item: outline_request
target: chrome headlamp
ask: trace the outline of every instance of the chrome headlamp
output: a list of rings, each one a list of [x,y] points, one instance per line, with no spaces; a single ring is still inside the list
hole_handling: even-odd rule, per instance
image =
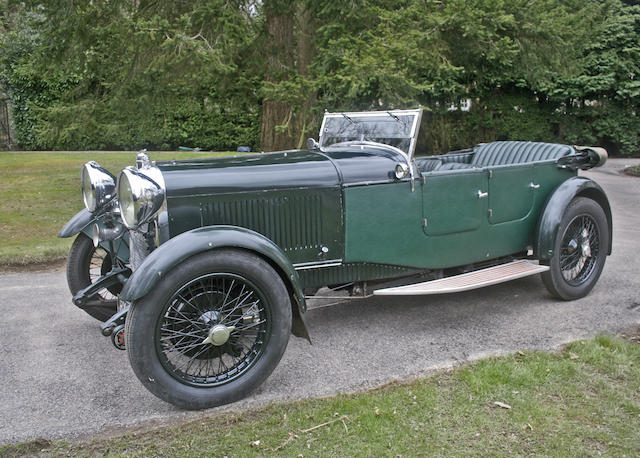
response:
[[[86,208],[92,213],[114,198],[116,185],[114,176],[94,161],[85,163],[82,169],[81,179],[83,198]]]
[[[118,175],[117,189],[118,201],[122,219],[127,229],[136,229],[141,225],[150,222],[163,205],[165,197],[165,186],[161,171],[156,167],[146,163],[141,168],[127,167]]]

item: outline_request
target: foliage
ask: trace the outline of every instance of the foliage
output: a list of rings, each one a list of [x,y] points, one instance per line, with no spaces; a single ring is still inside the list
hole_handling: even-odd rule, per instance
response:
[[[637,177],[640,177],[640,165],[636,166],[629,167],[623,170],[623,171],[625,174]]]
[[[251,45],[257,31],[239,2],[216,0],[193,3],[138,2],[105,0],[69,6],[67,1],[32,2],[32,9],[17,11],[27,25],[19,33],[35,37],[17,53],[1,53],[0,61],[6,65],[0,80],[7,89],[16,109],[16,127],[22,145],[35,149],[131,149],[145,147],[167,149],[184,144],[209,149],[228,149],[240,144],[257,145],[259,102],[255,89],[261,76],[256,66]],[[30,119],[23,119],[21,106],[32,114]],[[28,20],[38,10],[38,21]],[[11,34],[5,34],[5,40],[12,40]]]
[[[405,0],[295,1],[207,0],[200,2],[167,2],[120,0],[85,2],[0,0],[0,84],[11,97],[19,142],[31,149],[175,148],[180,144],[215,149],[233,149],[242,143],[258,149],[261,126],[287,135],[283,142],[293,148],[318,131],[322,111],[413,107],[423,105],[429,125],[422,141],[425,151],[439,152],[495,139],[521,139],[604,145],[614,153],[626,155],[640,154],[640,121],[637,111],[640,101],[640,6],[635,1],[607,0]],[[287,46],[274,42],[276,24],[293,29],[281,32],[279,39],[293,41]],[[471,109],[462,112],[459,107],[468,101]]]
[[[322,100],[329,109],[412,107],[420,103],[427,111],[426,135],[419,141],[424,151],[441,152],[495,139],[520,139],[589,144],[604,144],[617,154],[640,154],[636,108],[639,101],[636,90],[638,70],[637,47],[640,42],[640,29],[637,25],[637,8],[624,7],[619,1],[498,1],[490,0],[434,2],[405,1],[401,3],[379,1],[359,3],[338,21],[329,22],[320,29],[316,73]],[[458,110],[462,101],[469,101],[471,106],[468,112]],[[335,11],[329,10],[328,17],[336,17]],[[595,85],[603,80],[608,84]]]

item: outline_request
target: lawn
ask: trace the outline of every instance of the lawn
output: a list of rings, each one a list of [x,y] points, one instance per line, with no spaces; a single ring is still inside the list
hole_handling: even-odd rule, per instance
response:
[[[623,170],[623,172],[629,175],[633,176],[640,177],[640,165],[636,166],[629,167]]]
[[[123,167],[135,164],[135,152],[99,152],[73,153],[57,152],[55,153],[0,153],[0,266],[47,262],[64,258],[73,239],[58,239],[57,235],[61,228],[75,213],[83,208],[80,186],[80,168],[86,161],[95,160],[116,176]],[[150,152],[151,160],[184,159],[231,153],[159,152]]]
[[[107,438],[96,438],[78,442],[49,442],[41,440],[16,445],[0,446],[0,456],[28,454],[86,456],[102,455],[123,456],[465,456],[473,455],[614,456],[640,456],[640,345],[617,337],[601,336],[592,340],[577,342],[556,353],[518,352],[510,356],[486,359],[407,384],[395,384],[365,393],[274,405],[255,411],[214,415],[186,423]]]

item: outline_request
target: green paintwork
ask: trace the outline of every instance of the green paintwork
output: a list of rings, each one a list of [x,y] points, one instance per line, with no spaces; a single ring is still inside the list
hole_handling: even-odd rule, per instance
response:
[[[427,173],[423,175],[422,195],[423,205],[423,216],[425,220],[424,231],[427,236],[438,236],[476,230],[481,226],[487,213],[487,199],[479,199],[478,192],[487,192],[487,172],[480,169],[464,169],[453,171]]]
[[[323,154],[307,151],[288,151],[263,154],[254,154],[232,157],[225,157],[156,163],[162,172],[169,198],[174,198],[239,193],[261,192],[267,190],[302,188],[337,187],[340,183],[336,169],[332,161]]]
[[[564,182],[555,189],[542,210],[540,221],[535,237],[535,248],[538,258],[542,260],[549,260],[554,254],[554,249],[555,241],[560,224],[567,208],[570,203],[575,197],[582,196],[591,198],[600,204],[606,214],[609,227],[609,249],[608,254],[611,254],[612,244],[612,217],[610,205],[604,192],[598,184],[584,177],[574,177]]]
[[[397,266],[380,264],[356,263],[351,264],[347,263],[339,266],[301,270],[297,270],[304,287],[320,287],[328,285],[336,285],[365,280],[369,281],[402,277],[420,272],[422,269],[414,269],[401,266]]]
[[[65,224],[61,230],[58,235],[59,238],[67,238],[73,236],[77,234],[87,227],[92,225],[96,221],[96,217],[90,212],[86,208],[81,210],[77,213]]]
[[[243,227],[258,232],[275,243],[285,252],[292,263],[316,261],[342,257],[344,249],[340,179],[333,160],[323,154],[307,151],[290,151],[276,153],[247,155],[230,158],[219,158],[158,164],[163,174],[167,190],[167,203],[169,235],[173,238],[182,233],[204,226],[225,225]]]
[[[274,242],[255,232],[245,228],[230,226],[212,226],[198,228],[174,237],[153,251],[135,271],[125,285],[120,295],[121,300],[133,301],[146,295],[163,276],[171,269],[186,259],[198,253],[218,248],[229,247],[243,248],[257,253],[266,257],[274,262],[284,275],[283,279],[291,286],[302,309],[306,309],[298,275],[288,257]]]
[[[533,175],[540,188],[535,190],[532,211],[521,219],[495,224],[489,222],[488,210],[484,215],[479,226],[474,230],[436,235],[426,235],[422,227],[423,192],[418,182],[414,193],[408,183],[385,184],[373,186],[352,187],[345,190],[346,237],[345,242],[345,262],[365,262],[411,266],[416,268],[435,269],[459,266],[521,252],[533,246],[534,236],[538,223],[538,216],[548,197],[559,184],[575,175],[572,171],[558,169],[554,162],[534,164]],[[426,226],[435,224],[439,217],[449,221],[455,219],[458,212],[456,208],[443,206],[438,208],[441,214],[431,214]],[[455,180],[457,174],[469,173],[465,169],[447,172],[434,172],[425,174],[427,190],[430,178],[440,176]],[[476,171],[488,177],[488,168]],[[447,198],[442,194],[438,198]]]
[[[160,281],[166,273],[190,257],[202,252],[228,247],[240,248],[254,252],[270,261],[292,293],[293,297],[298,306],[294,308],[292,332],[297,336],[310,339],[304,319],[304,313],[307,309],[300,279],[289,259],[279,247],[270,240],[260,234],[245,228],[229,226],[215,226],[195,229],[181,234],[171,239],[153,251],[134,272],[125,284],[120,295],[121,300],[132,302],[144,296]]]
[[[489,207],[491,211],[489,218],[489,223],[494,224],[523,219],[531,212],[534,200],[535,191],[532,187],[534,175],[534,169],[533,164],[526,164],[522,165],[515,165],[499,166],[492,169],[489,181]]]
[[[343,153],[304,151],[160,164],[167,187],[167,207],[171,238],[149,256],[127,284],[124,297],[144,295],[161,274],[188,256],[211,248],[208,243],[215,238],[214,246],[236,246],[238,234],[246,232],[257,235],[272,248],[265,251],[256,250],[279,265],[286,258],[286,266],[341,260],[343,265],[308,269],[301,267],[291,285],[299,293],[305,287],[397,277],[428,269],[439,269],[469,264],[521,252],[533,247],[540,213],[551,193],[563,182],[576,175],[573,171],[558,168],[554,161],[512,165],[425,172],[412,183],[409,179],[395,181],[390,174],[401,158],[387,151],[353,148]],[[135,293],[128,292],[129,284],[136,284]],[[488,192],[488,198],[479,198],[478,192]],[[539,189],[532,188],[531,183],[540,185]]]
[[[300,188],[292,190],[266,190],[259,192],[224,194],[168,198],[168,206],[171,235],[179,234],[201,226],[227,225],[247,228],[259,233],[271,240],[285,252],[292,263],[319,261],[342,257],[344,249],[340,188],[335,186],[330,188]]]

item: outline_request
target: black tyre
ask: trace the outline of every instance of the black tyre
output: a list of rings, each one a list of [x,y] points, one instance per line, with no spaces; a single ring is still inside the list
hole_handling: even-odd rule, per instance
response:
[[[93,242],[86,234],[80,233],[73,242],[67,260],[67,282],[72,295],[85,288],[111,270],[112,262],[110,254],[101,247],[94,247]],[[88,302],[85,311],[91,316],[100,321],[107,321],[117,310],[117,295],[121,289],[121,285],[100,292],[98,298]]]
[[[549,292],[556,297],[565,300],[573,300],[586,296],[594,286],[601,274],[609,248],[609,229],[606,216],[602,208],[594,201],[588,198],[578,197],[572,201],[566,211],[557,234],[554,246],[554,257],[549,261],[550,270],[542,274],[542,279]]]
[[[126,320],[126,347],[134,373],[148,390],[161,399],[184,409],[203,409],[239,400],[256,388],[270,375],[280,360],[288,343],[292,318],[289,294],[281,278],[269,264],[257,256],[240,250],[223,249],[194,256],[173,269],[148,295],[133,304]]]

